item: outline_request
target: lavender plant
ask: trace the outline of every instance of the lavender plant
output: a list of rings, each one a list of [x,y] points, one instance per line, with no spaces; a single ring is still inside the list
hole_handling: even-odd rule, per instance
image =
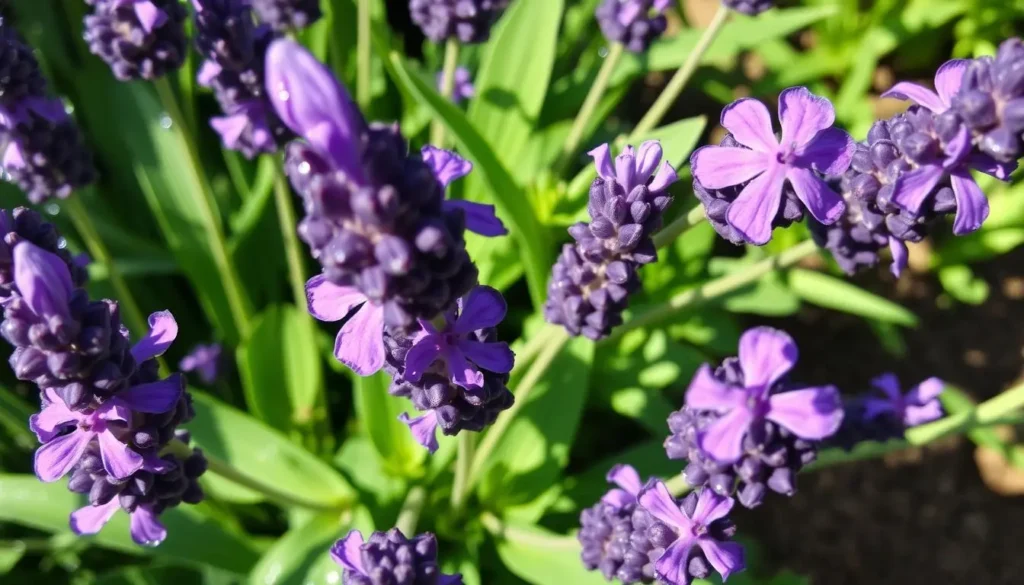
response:
[[[975,18],[1009,9],[963,10],[922,20],[897,2],[856,13],[856,7],[776,6],[770,1],[722,0],[708,16],[665,0],[413,0],[401,4],[355,0],[40,0],[0,6],[0,204],[0,335],[14,348],[0,383],[0,574],[17,582],[121,583],[145,578],[190,583],[341,583],[345,585],[690,584],[713,582],[788,583],[756,550],[766,531],[736,506],[777,510],[812,495],[801,475],[966,433],[1012,465],[1016,446],[988,427],[1022,424],[1024,386],[993,388],[999,372],[970,376],[981,403],[939,378],[963,379],[930,356],[956,357],[932,334],[956,327],[950,310],[938,322],[908,306],[982,303],[990,288],[970,267],[1020,246],[1022,190],[1014,177],[1024,137],[1024,48]],[[877,39],[936,39],[931,52],[896,50],[868,93],[858,93],[870,69],[846,61]],[[848,328],[800,311],[802,302],[864,318],[886,350],[854,345]],[[956,57],[936,67],[932,83],[886,82],[888,73],[919,73],[951,46]],[[855,501],[847,495],[815,513],[828,519]],[[835,569],[820,581],[861,582]],[[889,370],[919,376],[905,386]],[[877,566],[875,580],[900,582]]]

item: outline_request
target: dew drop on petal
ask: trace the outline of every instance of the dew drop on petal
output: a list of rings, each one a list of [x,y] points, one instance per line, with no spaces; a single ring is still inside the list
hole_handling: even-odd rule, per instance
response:
[[[303,175],[308,175],[311,171],[311,166],[308,162],[304,161],[299,164],[298,169],[299,173]]]

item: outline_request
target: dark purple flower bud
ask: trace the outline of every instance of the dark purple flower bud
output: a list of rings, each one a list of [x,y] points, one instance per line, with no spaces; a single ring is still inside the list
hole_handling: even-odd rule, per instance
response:
[[[187,52],[184,25],[187,14],[185,7],[177,0],[86,0],[92,7],[91,13],[86,16],[84,36],[91,52],[104,60],[118,79],[124,81],[135,79],[156,79],[176,70],[183,64]]]
[[[970,61],[962,78],[963,85],[954,87],[952,106],[970,128],[977,139],[980,150],[1002,163],[1011,163],[1019,159],[1024,153],[1021,138],[1022,131],[1019,107],[1013,104],[1024,98],[1024,43],[1017,37],[1005,41],[1001,44],[995,57],[984,57]]]
[[[722,0],[723,5],[735,11],[749,15],[756,15],[769,9],[774,6],[774,0]]]
[[[308,27],[321,18],[320,0],[251,0],[252,5],[258,16],[260,21],[266,23],[278,31],[292,31]]]
[[[453,38],[464,44],[473,44],[485,42],[489,37],[491,28],[508,6],[510,0],[409,0],[409,9],[412,20],[420,27],[426,37],[437,44]]]
[[[650,44],[664,33],[667,27],[667,20],[664,14],[671,4],[671,0],[603,0],[596,10],[595,15],[603,34],[608,41],[623,44],[630,52],[641,53],[646,51]]]
[[[12,26],[0,19],[0,118],[10,116],[10,110],[25,98],[45,95],[46,83],[31,49],[19,36]]]
[[[331,558],[344,569],[343,582],[347,585],[376,585],[386,583],[433,583],[439,585],[463,585],[461,574],[441,574],[438,561],[436,537],[431,533],[422,534],[408,540],[397,527],[385,532],[374,532],[365,543],[360,532],[354,530],[333,545],[330,551]]]

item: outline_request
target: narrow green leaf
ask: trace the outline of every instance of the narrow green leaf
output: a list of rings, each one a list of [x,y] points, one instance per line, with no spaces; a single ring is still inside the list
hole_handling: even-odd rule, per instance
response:
[[[285,432],[310,423],[314,407],[323,387],[323,375],[319,354],[308,350],[317,344],[317,333],[308,314],[292,305],[271,306],[257,318],[249,338],[238,350],[238,364],[247,403],[251,412],[272,427]]]
[[[166,511],[160,518],[168,530],[167,540],[158,547],[142,548],[131,541],[128,514],[119,513],[96,535],[89,538],[98,545],[134,554],[168,558],[189,565],[206,565],[237,573],[246,573],[258,558],[255,549],[245,538],[230,531],[204,514],[205,503],[197,506],[183,505]],[[84,497],[70,492],[60,483],[43,484],[35,476],[0,474],[0,520],[11,522],[53,533],[69,532],[68,518],[72,512],[87,503]]]
[[[876,295],[847,282],[817,271],[794,268],[789,271],[788,280],[791,290],[804,300],[820,306],[860,316],[909,327],[916,327],[918,321],[916,315],[904,307],[889,300]]]
[[[15,541],[8,543],[0,543],[0,575],[3,575],[11,571],[18,562],[23,556],[26,550],[26,546],[21,541]]]
[[[513,179],[484,139],[467,119],[464,113],[416,76],[410,73],[400,55],[393,53],[390,59],[396,82],[430,109],[445,125],[467,158],[475,164],[473,174],[480,174],[493,197],[499,213],[519,245],[534,306],[541,307],[546,297],[546,284],[553,259],[548,232],[539,223],[522,190]]]
[[[407,426],[397,419],[405,411],[406,405],[399,399],[389,394],[390,377],[382,371],[375,375],[366,377],[355,377],[354,385],[355,406],[358,418],[389,472],[399,475],[417,475],[428,452],[413,440]]]
[[[249,585],[302,585],[306,574],[333,542],[342,536],[344,528],[336,514],[322,514],[313,517],[300,526],[291,529],[281,537],[265,552],[249,574],[248,581]]]
[[[353,489],[337,471],[279,433],[249,415],[235,409],[201,392],[192,390],[196,417],[188,426],[195,443],[209,453],[243,473],[269,481],[279,490],[328,505],[334,505],[353,496]]]
[[[506,526],[505,531],[496,543],[498,553],[506,567],[519,577],[534,585],[606,585],[607,582],[598,571],[587,571],[579,559],[580,546],[577,540],[572,536],[557,535],[537,526],[515,524]]]

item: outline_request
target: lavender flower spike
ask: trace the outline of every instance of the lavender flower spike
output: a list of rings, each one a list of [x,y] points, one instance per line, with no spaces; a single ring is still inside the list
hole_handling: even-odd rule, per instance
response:
[[[699,149],[690,157],[695,183],[707,189],[722,189],[745,184],[736,199],[730,203],[726,216],[728,222],[745,241],[761,246],[770,240],[773,220],[781,209],[784,185],[788,182],[800,201],[815,219],[827,225],[839,220],[845,208],[844,200],[815,174],[837,175],[849,168],[855,145],[848,133],[832,126],[835,117],[833,107],[827,99],[815,96],[802,86],[783,90],[779,99],[779,115],[782,127],[781,141],[775,138],[768,109],[758,100],[742,99],[727,106],[722,112],[721,123],[738,143],[740,147],[706,146]]]
[[[896,417],[906,429],[939,419],[943,416],[942,406],[938,399],[944,388],[944,383],[937,378],[929,378],[914,387],[905,395],[901,393],[899,381],[895,374],[888,373],[880,376],[872,381],[872,385],[885,395],[885,399],[872,397],[864,399],[864,418],[870,420],[884,415]]]
[[[587,570],[599,570],[607,580],[617,579],[627,585],[635,583],[651,583],[654,579],[654,565],[648,554],[654,547],[648,537],[648,530],[654,522],[649,514],[638,506],[637,498],[643,486],[639,475],[633,467],[619,464],[613,467],[607,476],[607,480],[618,487],[611,490],[595,505],[583,511],[580,516],[580,530],[577,537],[581,546],[581,560]]]
[[[495,206],[462,200],[446,199],[442,205],[447,210],[461,209],[465,217],[466,230],[488,237],[506,235],[508,230],[497,216]],[[422,159],[433,171],[443,190],[454,181],[467,175],[472,171],[472,163],[462,158],[453,152],[437,148],[431,145],[425,145],[421,150]]]
[[[433,534],[425,533],[408,540],[397,527],[385,532],[374,532],[366,542],[360,532],[354,530],[333,545],[330,551],[331,558],[344,569],[343,580],[344,585],[375,585],[383,583],[429,583],[439,585],[463,585],[461,574],[441,574],[437,558],[437,541]]]
[[[638,497],[639,505],[659,522],[647,531],[655,550],[664,550],[654,563],[657,578],[669,585],[689,585],[695,573],[706,575],[708,563],[725,581],[730,575],[745,569],[743,548],[737,543],[726,540],[734,530],[726,519],[734,504],[734,499],[720,496],[708,489],[702,489],[699,494],[690,493],[681,505],[673,499],[664,483],[658,480],[651,480],[642,489]]]
[[[725,385],[714,377],[709,366],[705,365],[698,370],[686,393],[686,405],[691,408],[718,412],[722,417],[710,425],[697,439],[700,447],[718,461],[724,463],[734,462],[742,457],[744,439],[761,421],[768,420],[776,423],[802,439],[821,440],[835,433],[844,416],[835,387],[812,387],[769,395],[772,386],[790,371],[797,361],[797,348],[791,337],[784,332],[765,327],[747,330],[740,339],[739,361],[744,377],[743,386]]]
[[[285,31],[306,28],[321,18],[320,0],[251,0],[252,5],[260,20],[278,31]]]
[[[671,4],[671,0],[603,0],[596,10],[595,14],[603,34],[608,41],[622,44],[631,52],[642,53],[648,49],[651,43],[663,34],[667,27],[667,20],[664,14]]]
[[[972,61],[965,73],[960,91],[953,101],[954,108],[971,130],[979,149],[987,155],[1002,163],[1012,163],[1024,155],[1022,139],[1024,132],[1024,42],[1019,38],[1011,38],[1002,43],[994,57],[983,57]]]
[[[427,38],[436,43],[440,43],[450,38],[454,38],[465,44],[473,44],[485,42],[489,38],[491,28],[507,8],[510,0],[409,0],[409,9],[412,20],[420,27]]]
[[[722,0],[723,5],[735,11],[749,15],[756,15],[773,7],[775,0]]]
[[[188,13],[178,0],[86,0],[92,7],[92,12],[84,18],[84,37],[92,53],[106,61],[118,79],[124,81],[135,79],[155,79],[179,68],[186,57],[186,38],[183,25]]]

